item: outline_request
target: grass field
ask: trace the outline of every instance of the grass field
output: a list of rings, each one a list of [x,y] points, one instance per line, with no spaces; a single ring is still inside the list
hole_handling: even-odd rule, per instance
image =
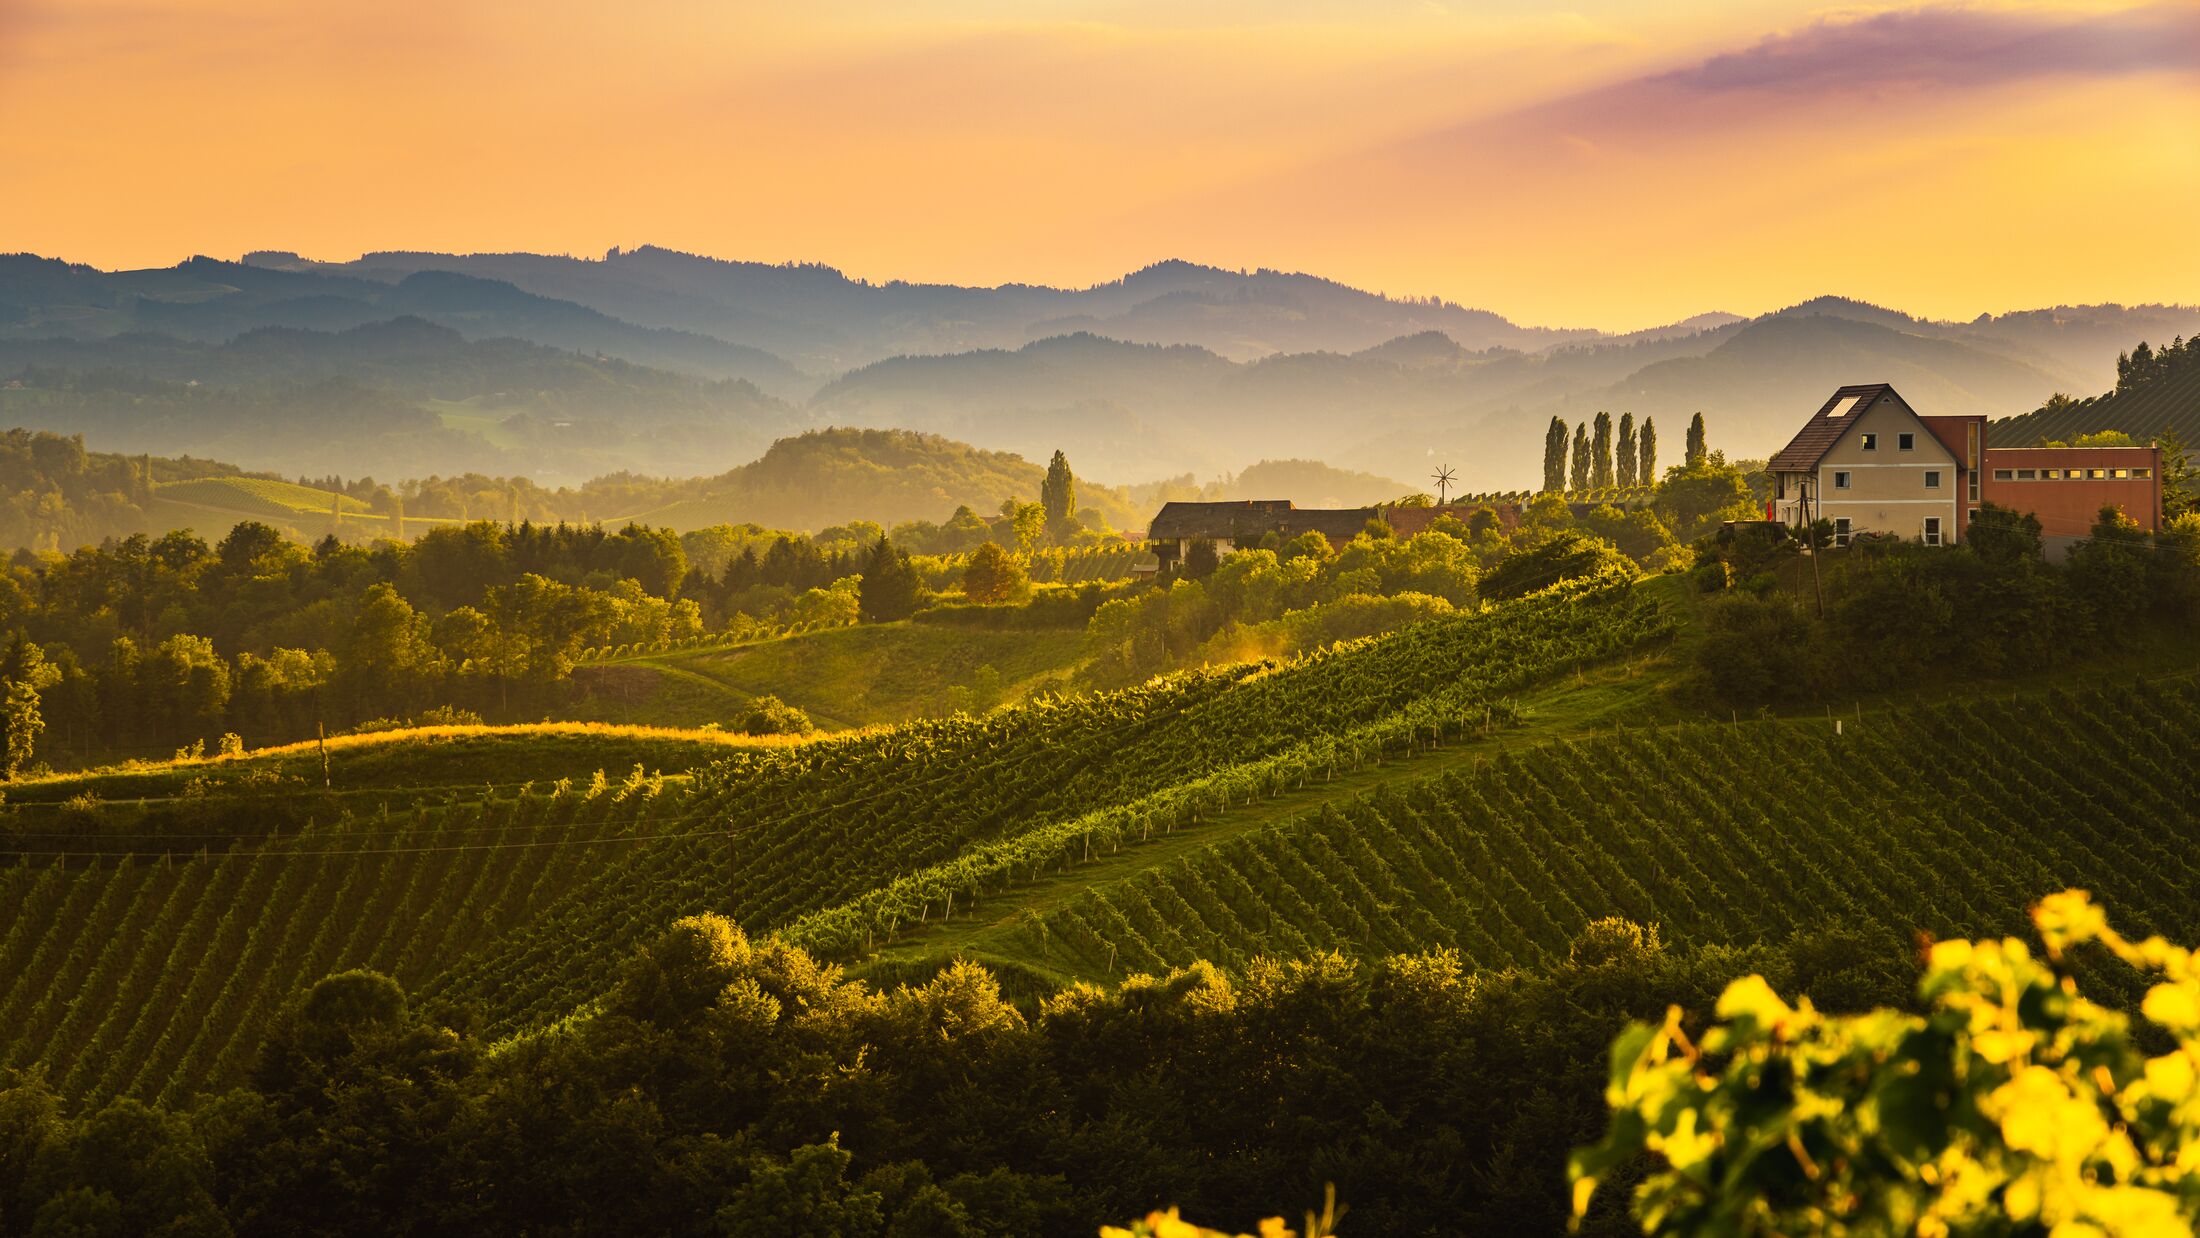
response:
[[[523,444],[502,424],[511,415],[483,408],[482,397],[475,396],[462,400],[429,399],[422,401],[424,407],[437,414],[447,428],[473,432],[496,448],[515,449]]]
[[[908,721],[920,717],[1015,701],[1070,672],[1083,657],[1083,630],[986,630],[919,625],[902,622],[800,633],[738,648],[641,655],[577,668],[573,681],[583,696],[558,711],[565,718],[619,722],[647,720],[685,726],[734,722],[759,695],[774,694],[807,712],[820,726],[837,729]]]
[[[240,520],[259,520],[309,541],[329,532],[332,499],[341,503],[343,527],[347,535],[393,536],[396,530],[393,518],[372,513],[362,500],[271,478],[207,477],[158,484],[147,503],[148,516],[159,526],[195,529],[213,541]],[[408,516],[404,526],[409,537],[435,525],[452,522],[444,518]]]

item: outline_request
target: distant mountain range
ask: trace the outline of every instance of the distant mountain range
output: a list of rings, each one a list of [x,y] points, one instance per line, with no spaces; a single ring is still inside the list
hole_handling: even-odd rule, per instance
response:
[[[0,422],[93,433],[113,448],[214,455],[284,472],[514,472],[563,483],[619,468],[679,476],[723,472],[788,434],[826,425],[923,430],[1040,460],[1061,447],[1085,476],[1120,484],[1188,474],[1208,480],[1262,459],[1310,458],[1408,480],[1448,462],[1469,490],[1534,484],[1546,421],[1629,411],[1672,423],[1704,411],[1717,444],[1738,457],[1769,453],[1833,385],[1890,380],[1927,411],[2009,416],[2112,385],[2119,351],[2200,331],[2200,307],[2063,307],[1943,323],[1831,296],[1752,319],[1714,313],[1631,334],[1525,326],[1451,302],[1384,297],[1313,276],[1164,262],[1090,289],[860,282],[826,266],[727,262],[650,247],[587,259],[524,254],[379,253],[337,264],[266,251],[233,263],[198,257],[168,269],[114,273],[31,255],[0,258]]]

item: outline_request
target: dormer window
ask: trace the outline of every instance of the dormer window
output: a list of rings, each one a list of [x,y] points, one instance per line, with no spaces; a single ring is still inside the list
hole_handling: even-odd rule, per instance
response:
[[[1860,449],[1864,451],[1876,451],[1877,443],[1877,433],[1862,433],[1860,437]]]

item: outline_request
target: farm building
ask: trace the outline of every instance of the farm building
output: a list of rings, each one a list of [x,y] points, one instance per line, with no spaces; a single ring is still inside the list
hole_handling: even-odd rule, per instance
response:
[[[1272,533],[1285,541],[1308,532],[1318,532],[1339,548],[1360,533],[1381,511],[1376,508],[1325,509],[1299,509],[1290,500],[1250,500],[1222,502],[1167,502],[1153,519],[1148,532],[1164,573],[1182,561],[1195,541],[1209,541],[1221,555],[1242,547],[1255,546]]]
[[[1441,507],[1388,505],[1340,509],[1298,509],[1290,500],[1248,500],[1223,502],[1167,502],[1155,516],[1147,533],[1164,573],[1181,562],[1195,541],[1208,541],[1219,555],[1258,545],[1272,535],[1285,542],[1309,532],[1320,533],[1338,550],[1360,534],[1371,521],[1384,521],[1402,538],[1424,532],[1444,514],[1468,522],[1477,510],[1491,510],[1506,530],[1518,526],[1519,506],[1457,503]]]
[[[2087,535],[2102,506],[2115,506],[2149,530],[2160,527],[2161,465],[2159,448],[1993,448],[1985,417],[1929,416],[1919,414],[1887,383],[1839,388],[1767,465],[1775,483],[1766,516],[1795,527],[1819,517],[1833,522],[1837,545],[1860,533],[1890,534],[1932,545],[1960,543],[1984,502],[2036,515],[2051,549]]]

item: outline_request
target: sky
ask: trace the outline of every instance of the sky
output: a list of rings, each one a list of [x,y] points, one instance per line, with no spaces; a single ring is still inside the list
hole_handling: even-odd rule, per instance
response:
[[[1633,329],[1712,310],[1755,313],[1831,292],[1944,318],[2064,303],[2200,300],[2200,3],[1939,3],[1894,7],[1767,0],[1481,0],[998,0],[994,3],[699,0],[0,0],[0,246],[119,269],[279,248],[334,261],[385,248],[598,254],[646,243],[737,259],[823,261],[861,278],[1087,286],[1165,258],[1304,271],[1396,295],[1438,296],[1533,324]]]

